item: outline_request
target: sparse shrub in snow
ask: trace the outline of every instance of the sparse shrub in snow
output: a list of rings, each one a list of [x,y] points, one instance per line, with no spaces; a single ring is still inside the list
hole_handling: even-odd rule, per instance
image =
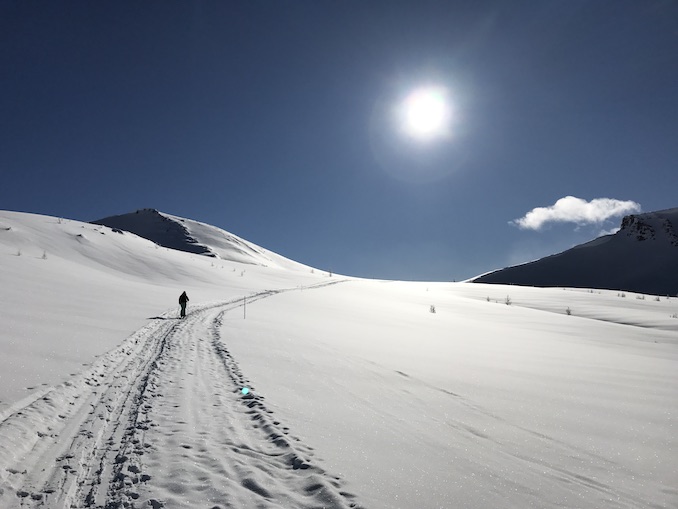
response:
[[[18,249],[16,255],[17,256],[21,256],[22,252],[21,254],[21,249]]]
[[[491,300],[489,296],[487,296],[486,299],[487,302],[490,302]]]
[[[510,296],[507,295],[505,301],[504,301],[506,305],[510,305],[512,304],[512,300],[511,300]]]
[[[571,315],[572,313],[571,309],[569,308],[571,307],[567,307],[565,312],[566,312],[567,315]]]
[[[47,259],[47,256],[46,251],[43,251],[42,259],[45,260]]]
[[[430,313],[436,314],[434,313],[436,313],[436,309],[434,305],[431,305],[430,308]]]
[[[635,297],[637,298],[635,299],[641,300],[645,300],[645,295],[639,295]]]
[[[661,300],[659,296],[656,296],[655,301],[660,302]]]
[[[673,313],[675,314],[671,315],[672,318],[678,318],[678,313]]]
[[[618,297],[626,298],[624,297],[626,297],[625,293],[621,292],[623,293],[618,293]]]

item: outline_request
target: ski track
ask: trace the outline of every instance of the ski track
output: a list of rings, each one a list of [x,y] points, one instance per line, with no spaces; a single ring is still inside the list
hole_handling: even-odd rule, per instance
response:
[[[228,302],[194,307],[184,320],[171,319],[169,312],[145,326],[91,366],[62,385],[45,391],[22,407],[16,408],[0,422],[0,508],[93,508],[102,509],[164,507],[345,509],[359,507],[353,495],[342,490],[342,480],[327,473],[314,460],[314,449],[292,436],[246,379],[221,339],[220,330],[223,314],[243,306],[245,298]],[[246,297],[248,304],[289,290],[270,290]],[[242,387],[249,387],[250,393],[243,394]]]

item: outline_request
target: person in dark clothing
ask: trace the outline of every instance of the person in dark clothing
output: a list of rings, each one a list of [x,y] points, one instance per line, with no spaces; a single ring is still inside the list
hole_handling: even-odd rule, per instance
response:
[[[181,307],[181,311],[180,315],[183,319],[186,315],[186,307],[189,300],[189,299],[185,291],[184,291],[179,298],[179,303]]]

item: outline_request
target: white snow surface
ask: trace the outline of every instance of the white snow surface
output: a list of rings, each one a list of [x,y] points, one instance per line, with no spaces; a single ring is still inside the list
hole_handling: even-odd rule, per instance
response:
[[[600,290],[520,287],[463,283],[422,283],[361,280],[310,269],[253,265],[166,249],[130,233],[117,233],[107,227],[37,215],[4,211],[0,213],[1,348],[0,367],[0,507],[97,508],[485,508],[676,508],[678,497],[678,299]],[[187,318],[178,320],[177,298],[184,289],[190,297]]]
[[[310,267],[281,256],[222,229],[205,223],[161,212],[154,209],[143,209],[130,213],[101,219],[93,222],[134,233],[166,247],[193,253],[205,255],[224,260],[286,269],[308,271]]]

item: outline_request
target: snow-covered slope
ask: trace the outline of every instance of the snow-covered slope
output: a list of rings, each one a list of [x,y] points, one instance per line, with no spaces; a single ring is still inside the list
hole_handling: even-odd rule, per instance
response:
[[[309,271],[310,267],[288,259],[214,226],[188,219],[160,212],[154,209],[142,209],[132,213],[108,217],[94,221],[92,223],[131,232],[168,248],[242,263]]]
[[[0,213],[0,508],[271,508],[386,509],[489,508],[673,508],[678,506],[678,398],[678,300],[607,291],[454,283],[402,283],[341,278],[315,272],[235,262],[164,248],[130,233],[119,233],[107,227],[28,214]],[[177,299],[183,289],[190,297],[188,318],[178,320]]]
[[[78,370],[82,362],[90,362],[93,355],[105,352],[162,310],[176,305],[179,294],[184,290],[202,300],[228,299],[265,289],[277,289],[290,284],[289,271],[216,259],[165,248],[134,234],[98,225],[38,215],[0,211],[0,277],[2,292],[0,345],[3,354],[0,358],[0,409],[31,387],[63,381],[63,372]],[[325,276],[309,271],[296,271],[295,284],[318,280]],[[39,362],[26,362],[26,351],[39,357]],[[23,366],[21,372],[9,378],[5,375],[19,365]]]
[[[655,212],[628,216],[623,219],[620,230],[613,235],[604,236],[561,253],[532,262],[491,272],[474,279],[477,283],[492,283],[547,287],[557,286],[613,289],[661,295],[678,295],[678,208]]]

